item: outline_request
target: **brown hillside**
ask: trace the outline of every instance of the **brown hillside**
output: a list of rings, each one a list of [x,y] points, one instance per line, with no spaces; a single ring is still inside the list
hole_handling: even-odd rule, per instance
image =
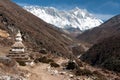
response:
[[[63,54],[67,54],[68,53],[68,49],[67,47],[74,42],[67,37],[61,35],[65,34],[61,32],[54,28],[49,24],[48,24],[35,16],[28,12],[23,9],[14,3],[9,0],[0,0],[0,28],[1,30],[5,30],[8,34],[10,34],[11,39],[13,39],[14,36],[19,29],[22,33],[25,45],[29,48],[33,48],[34,50],[38,50],[42,47],[43,48],[45,48],[53,53]],[[2,44],[6,44],[6,46],[11,45],[11,42],[13,42],[13,40],[7,39],[3,39],[5,38],[1,39],[0,37],[0,43]],[[9,40],[10,41],[10,45],[9,42]]]
[[[113,35],[115,35],[119,33],[120,33],[120,15],[118,15],[114,17],[107,21],[101,25],[90,30],[85,31],[85,32],[78,36],[77,37],[79,40],[87,42],[92,44],[96,43],[105,38],[109,37]]]
[[[94,45],[92,45],[94,46],[90,48],[86,53],[81,56],[81,59],[86,62],[92,65],[103,67],[108,69],[111,70],[118,72],[120,72],[120,36],[118,33],[118,35],[107,38],[100,42]]]
[[[118,72],[120,72],[120,15],[118,15],[114,17],[104,23],[100,26],[87,31],[82,34],[78,36],[79,39],[90,43],[94,44],[86,53],[81,56],[81,59],[86,62],[92,65],[103,67],[108,69],[111,70]]]

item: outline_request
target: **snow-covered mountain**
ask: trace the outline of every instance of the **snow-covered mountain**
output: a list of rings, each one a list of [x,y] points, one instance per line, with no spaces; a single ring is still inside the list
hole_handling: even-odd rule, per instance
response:
[[[66,10],[59,10],[55,8],[51,7],[47,7],[33,6],[24,6],[24,10],[25,9],[30,12],[42,19],[48,23],[52,24],[60,28],[67,29],[80,29],[82,31],[98,26],[102,23],[103,23],[103,21],[94,17],[94,16],[85,9],[80,9],[76,7],[75,9],[64,11]]]

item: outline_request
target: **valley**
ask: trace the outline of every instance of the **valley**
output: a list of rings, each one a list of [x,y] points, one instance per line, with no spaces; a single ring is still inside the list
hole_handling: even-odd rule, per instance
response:
[[[27,6],[23,8],[10,0],[0,0],[0,80],[120,80],[120,38],[119,33],[120,23],[119,18],[120,20],[120,15],[115,16],[107,21],[103,23],[102,20],[96,18],[92,16],[89,12],[84,9],[75,8],[75,9],[67,11],[59,11],[52,7]],[[54,21],[51,20],[56,20]]]

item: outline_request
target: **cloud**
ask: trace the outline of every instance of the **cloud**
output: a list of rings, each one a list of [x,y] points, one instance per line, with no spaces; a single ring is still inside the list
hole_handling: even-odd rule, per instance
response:
[[[93,14],[94,16],[100,19],[105,21],[113,17],[114,16],[116,15],[108,14]]]

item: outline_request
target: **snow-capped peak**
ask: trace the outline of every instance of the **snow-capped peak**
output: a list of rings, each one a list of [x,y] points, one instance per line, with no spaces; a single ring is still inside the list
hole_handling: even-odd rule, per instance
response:
[[[30,12],[32,13],[36,16],[42,19],[48,23],[52,24],[60,28],[66,29],[71,28],[73,28],[78,29],[78,28],[83,31],[94,27],[99,26],[102,22],[103,24],[103,21],[94,17],[94,16],[85,9],[81,9],[77,7],[75,9],[64,11],[66,10],[59,10],[53,7],[48,7],[32,6],[24,6],[24,10],[25,9]]]

